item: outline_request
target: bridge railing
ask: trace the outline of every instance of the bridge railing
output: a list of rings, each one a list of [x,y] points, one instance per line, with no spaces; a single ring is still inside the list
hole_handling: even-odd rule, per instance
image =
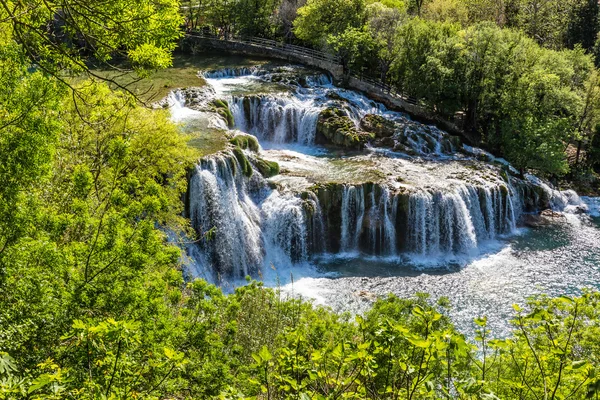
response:
[[[329,53],[300,46],[282,43],[274,40],[256,37],[232,36],[227,37],[216,35],[202,31],[186,31],[186,35],[228,42],[233,42],[254,45],[260,47],[273,49],[293,55],[311,58],[332,63],[340,66],[341,62],[340,57],[333,55]],[[428,108],[427,105],[422,103],[416,98],[405,94],[397,90],[392,86],[381,81],[350,72],[351,77],[375,87],[384,93],[400,99],[410,104]]]
[[[340,58],[329,53],[300,46],[282,43],[274,40],[263,38],[253,37],[233,36],[227,37],[214,35],[199,31],[191,31],[186,33],[189,36],[201,37],[216,40],[227,42],[234,42],[254,45],[265,48],[272,48],[293,55],[312,58],[332,63],[337,65],[341,62]]]
[[[407,95],[399,91],[394,87],[379,80],[378,80],[353,73],[349,73],[351,77],[358,80],[369,84],[370,85],[375,87],[380,90],[384,93],[401,99],[406,102],[413,105],[419,105],[419,102],[417,98]]]

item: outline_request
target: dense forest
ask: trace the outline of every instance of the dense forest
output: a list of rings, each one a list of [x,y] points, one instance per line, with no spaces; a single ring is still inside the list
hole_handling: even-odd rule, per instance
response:
[[[533,168],[554,176],[592,174],[598,162],[599,75],[595,67],[598,4],[590,1],[522,0],[518,1],[456,0],[368,3],[359,0],[259,1],[179,3],[175,0],[96,1],[0,1],[0,399],[151,399],[246,398],[269,399],[405,398],[566,399],[598,398],[600,394],[600,294],[585,291],[580,297],[531,298],[523,308],[515,306],[510,337],[498,339],[481,316],[475,338],[467,338],[451,325],[445,300],[433,304],[425,294],[412,299],[380,298],[363,317],[339,314],[253,282],[228,295],[206,281],[187,279],[177,244],[194,236],[182,213],[187,172],[199,156],[165,111],[148,108],[125,87],[97,73],[93,67],[103,65],[124,73],[131,68],[142,80],[171,65],[172,54],[186,27],[226,35],[259,35],[334,50],[352,72],[375,71],[376,76],[423,100],[427,106],[448,117],[463,111],[466,128],[521,169]],[[577,154],[570,164],[566,154],[571,146]]]

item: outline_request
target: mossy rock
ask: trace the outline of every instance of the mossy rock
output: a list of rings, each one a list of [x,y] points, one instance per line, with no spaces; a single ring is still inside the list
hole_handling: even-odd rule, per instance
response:
[[[245,150],[250,150],[254,152],[259,152],[259,143],[255,136],[243,134],[238,134],[230,140],[230,143]]]
[[[341,96],[336,92],[332,90],[329,90],[326,95],[330,99],[342,102],[346,102],[346,99]]]
[[[211,105],[214,111],[215,112],[225,119],[229,128],[233,128],[235,125],[234,117],[229,108],[228,102],[224,100],[219,99],[215,99],[211,101]]]
[[[253,168],[243,151],[240,147],[236,147],[233,149],[233,153],[236,158],[237,159],[243,174],[248,177],[251,177],[253,173]]]
[[[361,131],[356,127],[345,111],[337,108],[329,108],[322,111],[317,122],[317,135],[318,141],[348,148],[357,149],[362,149],[367,142],[375,138],[374,134]]]
[[[360,122],[360,128],[367,132],[373,133],[378,138],[385,138],[393,136],[395,132],[396,128],[394,122],[387,119],[382,116],[373,114],[367,114]]]
[[[278,174],[280,169],[279,164],[273,161],[268,161],[257,157],[254,164],[260,172],[265,178],[269,178]]]

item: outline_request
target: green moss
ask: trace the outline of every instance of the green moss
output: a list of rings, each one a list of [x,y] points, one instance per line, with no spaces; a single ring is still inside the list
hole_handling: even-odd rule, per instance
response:
[[[216,153],[227,149],[229,141],[225,133],[225,131],[216,129],[211,129],[204,131],[193,131],[186,134],[189,136],[188,145],[198,150],[200,158],[202,157]]]
[[[238,161],[239,164],[243,174],[248,177],[252,176],[253,172],[252,166],[248,160],[242,149],[240,147],[236,147],[233,149],[233,153]]]
[[[317,125],[317,135],[321,137],[321,141],[332,143],[332,144],[349,148],[359,149],[363,147],[366,142],[375,138],[375,134],[361,131],[357,129],[352,120],[348,117],[344,111],[337,108],[329,108],[321,112]]]
[[[505,182],[509,182],[508,170],[506,168],[502,168],[500,172],[500,175]]]
[[[372,133],[378,138],[390,137],[394,135],[395,129],[395,125],[393,121],[388,120],[382,116],[372,114],[368,114],[360,121],[360,126],[364,131]]]
[[[210,102],[215,112],[216,112],[221,116],[227,121],[227,126],[232,129],[235,125],[234,117],[229,108],[227,101],[219,99],[215,99]]]
[[[268,161],[257,157],[254,163],[257,168],[260,172],[265,178],[269,178],[278,174],[280,169],[278,162]]]
[[[245,150],[250,150],[254,152],[259,152],[259,145],[258,141],[255,136],[240,134],[234,137],[229,141],[235,146],[237,146]]]

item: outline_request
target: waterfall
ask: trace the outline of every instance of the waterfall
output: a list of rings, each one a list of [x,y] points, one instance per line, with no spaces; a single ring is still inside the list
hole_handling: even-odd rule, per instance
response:
[[[358,241],[362,227],[362,223],[365,212],[365,206],[364,191],[361,185],[358,189],[354,186],[345,186],[343,190],[342,200],[341,245],[342,252],[356,251],[358,248]]]
[[[597,211],[599,205],[579,198],[574,191],[557,191],[546,182],[532,175],[520,180],[507,162],[481,150],[466,146],[461,154],[456,154],[457,142],[448,134],[434,127],[421,124],[398,112],[394,112],[358,93],[333,87],[330,75],[317,73],[296,74],[294,68],[279,67],[268,70],[255,66],[203,72],[211,85],[223,77],[223,87],[251,81],[252,85],[240,85],[240,90],[223,89],[218,94],[229,103],[237,129],[257,136],[260,141],[314,145],[319,113],[329,107],[341,108],[359,129],[367,129],[369,121],[386,119],[385,132],[372,141],[374,148],[387,140],[386,151],[374,154],[330,151],[326,146],[313,155],[290,156],[291,150],[261,150],[259,154],[241,149],[252,165],[253,173],[250,177],[244,175],[239,159],[226,151],[202,159],[190,175],[187,210],[192,226],[203,236],[189,253],[216,276],[237,279],[249,275],[256,276],[272,265],[277,269],[312,260],[311,256],[337,252],[390,257],[407,253],[427,256],[474,255],[481,244],[514,232],[521,214],[547,208],[563,211],[580,212],[588,203]],[[207,113],[186,108],[186,100],[200,102],[206,97],[201,94],[176,91],[168,99],[174,121],[205,118]],[[265,161],[280,162],[281,175],[264,180],[257,167],[264,171]],[[247,94],[247,86],[254,92],[257,82],[268,81],[266,94]],[[481,159],[505,164],[500,168],[479,164]],[[217,118],[221,125],[212,125],[227,130],[221,118]],[[472,155],[466,164],[464,152]],[[285,92],[274,95],[274,88]]]
[[[257,271],[262,261],[262,242],[260,226],[261,218],[260,211],[249,195],[245,182],[241,174],[235,174],[242,169],[235,157],[215,156],[197,165],[189,184],[189,215],[193,227],[202,235],[214,229],[214,233],[204,237],[201,243],[213,268],[218,274],[240,278]]]
[[[584,201],[579,197],[575,191],[571,190],[560,191],[553,188],[547,183],[534,175],[528,174],[526,176],[526,180],[531,183],[536,187],[540,188],[543,193],[543,199],[538,200],[550,208],[555,211],[570,211],[577,209],[586,210],[587,207]]]
[[[292,196],[282,196],[277,191],[273,191],[263,203],[261,208],[264,215],[264,222],[262,226],[263,234],[265,238],[266,246],[267,261],[276,266],[290,262],[299,262],[308,259],[308,233],[307,218],[300,198]]]
[[[322,208],[316,194],[312,192],[306,192],[307,196],[305,206],[309,208],[310,213],[312,214],[312,218],[310,221],[310,247],[315,255],[316,254],[327,252],[327,248],[325,238],[326,233],[325,228],[324,216]]]
[[[191,109],[185,106],[186,104],[185,98],[182,91],[178,90],[170,92],[166,100],[170,110],[171,114],[171,119],[174,121],[179,122],[195,117],[200,113],[198,111]]]
[[[423,190],[410,194],[409,199],[408,222],[408,251],[424,255],[432,255],[442,253],[467,254],[473,252],[482,241],[494,239],[497,235],[511,233],[516,226],[516,219],[511,197],[507,188],[503,186],[493,186],[477,187],[469,185],[461,185],[452,190],[445,192]]]
[[[343,252],[353,252],[362,251],[369,254],[382,255],[397,255],[396,242],[395,212],[394,205],[398,206],[395,199],[386,188],[382,188],[380,193],[376,193],[374,185],[365,197],[365,187],[348,185],[343,188],[342,197],[341,220],[341,234],[340,247]]]
[[[218,156],[202,162],[196,169],[190,183],[190,216],[193,226],[200,232],[215,228],[214,235],[201,243],[208,260],[220,274],[241,277],[252,274],[269,265],[280,266],[306,261],[313,255],[327,252],[325,235],[340,235],[340,251],[347,253],[358,252],[371,255],[396,256],[403,252],[425,255],[472,254],[481,242],[509,233],[517,226],[512,190],[503,185],[476,186],[467,184],[457,185],[446,190],[419,189],[408,193],[393,193],[386,187],[374,184],[352,185],[340,185],[341,195],[339,231],[325,232],[325,215],[316,194],[307,191],[303,197],[293,193],[281,193],[268,187],[257,171],[252,179],[235,172],[241,169],[234,157]]]
[[[204,78],[213,79],[225,78],[247,76],[252,75],[256,75],[262,72],[258,67],[238,67],[236,68],[225,68],[217,70],[203,71],[201,74]]]
[[[375,191],[371,191],[371,215],[369,227],[371,240],[371,254],[396,255],[396,250],[395,210],[391,207],[395,202],[395,198],[392,198],[387,188],[384,188],[377,203],[375,196]]]
[[[328,74],[316,74],[312,75],[306,76],[306,81],[307,85],[311,87],[324,86],[331,86],[333,83],[332,77]]]
[[[242,278],[248,275],[255,275],[268,263],[276,266],[285,266],[308,259],[310,239],[309,225],[320,229],[314,218],[320,218],[320,210],[314,213],[310,223],[303,201],[299,197],[270,189],[257,170],[250,179],[241,173],[242,167],[233,155],[223,154],[204,159],[197,165],[190,178],[188,214],[192,225],[202,237],[199,244],[203,254],[203,260],[211,265],[211,269],[216,272],[214,277]]]
[[[321,108],[314,105],[312,99],[304,100],[294,97],[285,97],[266,95],[257,95],[244,97],[235,97],[230,100],[230,108],[236,122],[236,129],[253,134],[262,140],[277,143],[297,143],[309,145],[314,143],[317,121]]]

